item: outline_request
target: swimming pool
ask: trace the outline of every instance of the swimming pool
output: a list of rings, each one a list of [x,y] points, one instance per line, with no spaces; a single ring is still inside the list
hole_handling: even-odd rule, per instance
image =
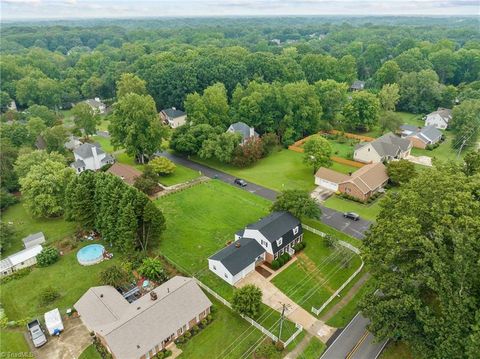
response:
[[[79,250],[77,254],[77,259],[80,264],[85,266],[90,265],[97,264],[103,260],[103,254],[105,250],[104,246],[99,244],[92,244],[84,247]]]

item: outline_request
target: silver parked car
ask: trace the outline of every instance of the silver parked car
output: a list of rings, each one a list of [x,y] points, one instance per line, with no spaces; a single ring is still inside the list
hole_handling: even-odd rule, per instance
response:
[[[47,339],[43,330],[40,325],[39,321],[36,319],[28,323],[27,326],[31,339],[33,343],[36,348],[40,347],[46,343]]]

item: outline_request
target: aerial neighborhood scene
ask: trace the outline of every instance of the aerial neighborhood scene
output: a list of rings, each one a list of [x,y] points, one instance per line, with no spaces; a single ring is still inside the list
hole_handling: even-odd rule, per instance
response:
[[[480,359],[480,1],[278,0],[137,0],[0,0],[0,358],[74,359]]]

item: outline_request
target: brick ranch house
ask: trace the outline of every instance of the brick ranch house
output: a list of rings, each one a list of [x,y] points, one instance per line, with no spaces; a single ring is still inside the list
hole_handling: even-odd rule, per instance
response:
[[[298,218],[285,211],[271,213],[269,216],[261,219],[257,222],[249,225],[244,229],[236,233],[234,242],[213,255],[208,260],[210,270],[229,284],[233,285],[251,272],[255,270],[256,267],[264,262],[270,263],[275,259],[285,253],[292,255],[294,254],[294,246],[303,240],[303,231],[301,223]]]
[[[388,181],[389,178],[387,174],[386,168],[381,162],[365,165],[350,175],[344,174],[322,167],[315,173],[315,184],[332,191],[343,193],[356,198],[362,201],[366,201],[372,196],[380,191]]]
[[[130,304],[113,286],[100,286],[90,288],[74,305],[86,327],[93,332],[112,355],[114,359],[147,359],[152,357],[176,339],[197,324],[208,315],[212,304],[196,283],[194,279],[180,276],[176,276]]]

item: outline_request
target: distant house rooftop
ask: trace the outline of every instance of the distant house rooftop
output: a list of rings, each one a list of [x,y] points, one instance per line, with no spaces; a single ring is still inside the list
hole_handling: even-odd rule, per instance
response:
[[[133,185],[137,177],[141,176],[142,172],[131,166],[117,162],[112,165],[106,172],[111,173],[119,177],[127,183],[131,185]]]
[[[187,114],[184,112],[173,107],[171,108],[163,109],[162,111],[168,118],[173,119],[184,116]]]
[[[353,82],[353,83],[350,87],[351,90],[360,91],[358,90],[363,90],[365,86],[365,82],[363,81],[357,80]]]

